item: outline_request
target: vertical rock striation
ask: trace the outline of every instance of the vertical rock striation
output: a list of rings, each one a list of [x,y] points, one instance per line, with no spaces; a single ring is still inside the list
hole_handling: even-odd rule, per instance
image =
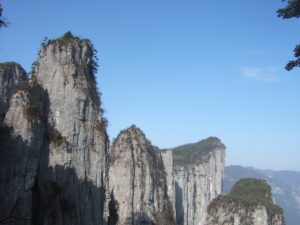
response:
[[[94,75],[97,67],[93,47],[89,40],[77,38],[69,32],[57,40],[50,40],[43,44],[29,81],[24,70],[16,63],[0,63],[0,224],[27,225],[145,225],[204,225],[207,218],[207,225],[227,224],[284,225],[282,213],[272,202],[269,188],[263,184],[258,188],[246,189],[242,187],[251,187],[259,181],[251,181],[236,187],[229,196],[222,196],[213,201],[207,210],[209,203],[221,193],[225,153],[225,147],[218,138],[209,138],[198,143],[180,146],[172,150],[161,151],[150,143],[141,130],[133,126],[121,132],[113,143],[109,152],[109,142],[106,130],[106,121],[104,117]],[[253,196],[261,198],[253,202]]]
[[[104,199],[104,189],[107,170],[107,152],[108,140],[105,128],[105,123],[100,106],[100,101],[94,76],[95,62],[93,57],[94,51],[92,44],[87,40],[82,40],[67,33],[62,38],[49,42],[41,49],[34,73],[37,78],[38,82],[47,94],[48,100],[46,120],[47,125],[45,143],[39,166],[39,175],[37,179],[35,202],[36,207],[34,216],[37,224],[80,224],[91,225],[102,224]]]
[[[106,123],[103,117],[96,85],[94,74],[96,68],[93,45],[87,40],[83,40],[75,37],[69,32],[61,38],[44,43],[29,82],[26,82],[16,90],[11,99],[9,107],[8,102],[15,86],[22,81],[25,73],[17,66],[3,71],[16,71],[9,78],[6,73],[1,75],[1,104],[1,111],[7,112],[0,130],[0,223],[20,224],[93,225],[107,224],[103,219],[105,186],[107,182],[107,158],[108,138],[106,132]],[[1,64],[0,73],[3,69]]]
[[[174,218],[176,218],[176,213],[175,204],[175,184],[173,174],[173,151],[171,150],[162,150],[161,153],[163,161],[166,174],[167,190],[168,196],[172,204],[174,214]]]
[[[172,207],[167,194],[167,180],[162,159],[160,150],[152,145],[145,137],[141,130],[133,126],[121,132],[113,143],[110,155],[109,181],[111,193],[111,199],[109,205],[110,211],[109,224],[135,225],[140,224],[154,224],[161,225],[174,224]]]
[[[206,214],[207,207],[211,201],[221,193],[223,175],[224,171],[225,153],[225,146],[221,143],[219,139],[212,137],[194,144],[183,145],[173,149],[173,162],[174,166],[173,173],[175,185],[175,198],[176,220],[179,225],[202,225],[205,223],[207,212]]]
[[[242,179],[238,182],[236,184],[231,191],[227,196],[220,196],[211,203],[208,208],[208,212],[207,221],[206,225],[217,225],[221,224],[228,225],[245,225],[249,224],[254,225],[285,225],[282,209],[274,204],[272,200],[271,188],[264,180],[253,179],[249,179]]]

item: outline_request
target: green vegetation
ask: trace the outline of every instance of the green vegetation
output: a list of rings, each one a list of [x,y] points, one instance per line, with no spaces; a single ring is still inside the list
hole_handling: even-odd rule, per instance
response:
[[[44,116],[42,110],[42,103],[40,102],[31,102],[33,103],[29,104],[28,105],[25,109],[25,113],[26,117],[30,120],[36,120],[34,119],[43,120],[44,118]]]
[[[236,206],[236,205],[249,208],[250,207],[256,207],[259,205],[265,206],[269,214],[269,215],[284,214],[281,208],[273,203],[271,191],[271,187],[267,183],[266,181],[258,179],[250,178],[242,179],[237,182],[232,189],[228,195],[224,196],[220,196],[215,200],[213,202],[209,207],[214,207],[220,205],[218,204],[223,203],[229,206],[231,205]]]
[[[34,119],[42,120],[44,119],[43,110],[43,102],[39,101],[38,97],[42,91],[43,91],[38,82],[36,77],[35,76],[31,76],[30,80],[27,81],[21,84],[16,87],[15,92],[19,92],[23,99],[27,99],[28,103],[28,104],[25,105],[24,110],[25,116],[30,120],[36,120]]]
[[[7,27],[8,23],[6,22],[5,18],[2,17],[3,8],[0,2],[0,28],[3,27]]]
[[[55,144],[56,146],[60,146],[64,141],[64,139],[60,132],[56,129],[53,129],[52,131],[48,133],[48,138],[49,142],[51,142]]]
[[[287,6],[284,8],[282,8],[277,11],[278,15],[278,17],[282,17],[283,19],[298,18],[300,17],[300,0],[282,0],[287,2]],[[300,45],[296,45],[296,46],[294,49],[294,57],[297,59],[293,60],[290,60],[285,67],[285,69],[289,71],[296,67],[300,67]]]
[[[86,42],[91,48],[91,54],[92,61],[91,59],[88,65],[89,73],[91,76],[91,78],[95,80],[95,75],[97,72],[98,68],[98,64],[97,51],[89,39],[83,39],[77,36],[75,36],[70,32],[72,31],[68,31],[60,37],[56,39],[47,39],[49,38],[45,37],[41,45],[41,48],[44,48],[51,44],[59,44],[60,47],[69,44],[73,44],[73,45],[80,42]]]
[[[248,179],[242,179],[237,182],[231,190],[228,196],[233,199],[239,200],[240,202],[244,202],[247,204],[255,204],[260,202],[262,203],[267,202],[265,203],[272,202],[271,187],[268,185],[266,181],[252,178]]]
[[[15,62],[11,61],[12,62],[6,62],[0,63],[0,67],[6,67],[10,66],[19,65]]]
[[[173,149],[173,161],[175,165],[184,165],[195,164],[205,162],[207,161],[209,157],[209,153],[217,148],[225,148],[225,146],[218,138],[214,137],[210,137],[197,143],[189,144],[180,146]]]
[[[25,82],[21,84],[16,87],[15,92],[22,91],[28,93],[32,92],[36,89],[40,88],[40,86],[38,82],[36,77],[34,76],[32,76],[30,80],[28,80]]]
[[[75,41],[79,41],[81,40],[78,36],[74,36],[70,31],[67,31],[67,32],[58,38],[54,39],[47,39],[49,38],[45,37],[42,43],[42,47],[44,47],[50,44],[57,43],[63,44],[67,44],[67,43]],[[88,41],[90,40],[84,39],[82,39]]]
[[[15,66],[19,66],[19,64],[15,62],[11,61],[12,62],[6,62],[0,63],[0,68],[7,70],[9,70]]]

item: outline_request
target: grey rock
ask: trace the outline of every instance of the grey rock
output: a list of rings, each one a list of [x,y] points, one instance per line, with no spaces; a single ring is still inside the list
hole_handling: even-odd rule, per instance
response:
[[[38,168],[44,137],[45,125],[43,120],[45,96],[44,92],[35,81],[31,80],[16,92],[12,97],[10,106],[6,114],[3,126],[0,129],[0,191],[0,223],[19,224],[32,224],[32,212],[33,204],[32,200],[34,193],[34,186],[36,182],[36,178],[38,173]]]
[[[218,207],[214,212],[210,211],[208,217],[208,221],[206,225],[221,225],[219,224],[228,225],[244,225],[248,224],[255,225],[284,225],[283,219],[281,215],[274,215],[271,219],[266,207],[262,206],[250,207],[248,208],[244,207],[232,206],[228,205],[223,205]],[[234,209],[230,209],[231,206]]]
[[[173,212],[171,203],[168,197],[167,180],[160,150],[156,147],[152,146],[140,129],[133,126],[121,132],[113,143],[110,155],[109,181],[109,185],[111,192],[110,212],[109,224],[135,225],[140,224],[170,224],[174,224]],[[117,215],[118,221],[112,221]]]
[[[100,107],[100,101],[93,72],[93,47],[89,41],[69,36],[66,40],[62,39],[51,42],[41,49],[34,73],[39,83],[47,94],[48,102],[46,121],[46,139],[39,165],[38,183],[35,194],[36,207],[39,208],[34,216],[38,224],[72,224],[99,225],[104,223],[103,218],[105,196],[104,191],[107,174],[107,154],[108,138],[106,132],[105,122]]]
[[[173,151],[171,150],[165,150],[167,149],[163,150],[162,149],[161,153],[164,165],[166,175],[167,191],[168,197],[172,204],[174,214],[174,218],[176,218],[175,199],[176,198],[175,193],[175,183],[173,173],[173,168],[174,170],[173,163]]]
[[[25,82],[27,78],[25,70],[18,64],[13,62],[8,62],[4,63],[0,63],[0,125],[2,124],[3,120],[8,109],[10,100],[17,86],[20,85]]]
[[[173,149],[174,166],[173,173],[175,185],[175,198],[176,220],[179,225],[202,225],[205,223],[207,214],[207,208],[210,202],[221,193],[222,184],[225,160],[225,146],[216,138],[209,138],[198,143],[181,146]]]
[[[1,146],[0,153],[0,223],[20,224],[95,225],[107,224],[103,216],[105,209],[105,188],[107,184],[108,137],[106,133],[106,123],[102,112],[94,75],[95,63],[93,56],[93,45],[87,40],[83,40],[69,35],[69,37],[47,42],[40,51],[38,60],[31,76],[30,81],[19,87],[11,99],[1,130],[0,142]],[[3,108],[7,107],[9,95],[17,84],[5,78],[4,83],[8,90],[3,90],[6,95]]]

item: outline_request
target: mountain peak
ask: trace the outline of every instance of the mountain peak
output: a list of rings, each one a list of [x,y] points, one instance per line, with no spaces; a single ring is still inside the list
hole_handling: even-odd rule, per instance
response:
[[[207,160],[210,153],[218,149],[225,150],[226,148],[219,138],[215,137],[210,137],[208,138],[200,141],[196,143],[187,144],[183,145],[173,148],[173,151],[174,163],[180,165],[188,165],[206,161]]]

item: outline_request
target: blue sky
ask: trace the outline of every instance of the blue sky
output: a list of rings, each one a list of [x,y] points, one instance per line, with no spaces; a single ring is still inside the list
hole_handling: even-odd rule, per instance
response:
[[[300,170],[300,102],[300,68],[288,73],[283,68],[286,62],[292,58],[292,50],[300,40],[299,20],[283,20],[276,17],[276,10],[284,5],[281,0],[253,0],[249,1],[233,0],[224,1],[200,0],[112,0],[108,1],[98,0],[43,0],[2,0],[5,16],[11,23],[9,27],[0,30],[0,61],[17,61],[29,72],[31,63],[36,60],[39,47],[44,37],[55,38],[70,30],[76,35],[91,39],[97,49],[100,67],[97,76],[98,84],[102,94],[102,101],[109,123],[108,130],[111,140],[122,129],[134,124],[140,127],[153,144],[163,148],[174,147],[181,144],[198,141],[209,136],[217,136],[227,145],[227,164],[238,164],[266,169],[278,169]]]

